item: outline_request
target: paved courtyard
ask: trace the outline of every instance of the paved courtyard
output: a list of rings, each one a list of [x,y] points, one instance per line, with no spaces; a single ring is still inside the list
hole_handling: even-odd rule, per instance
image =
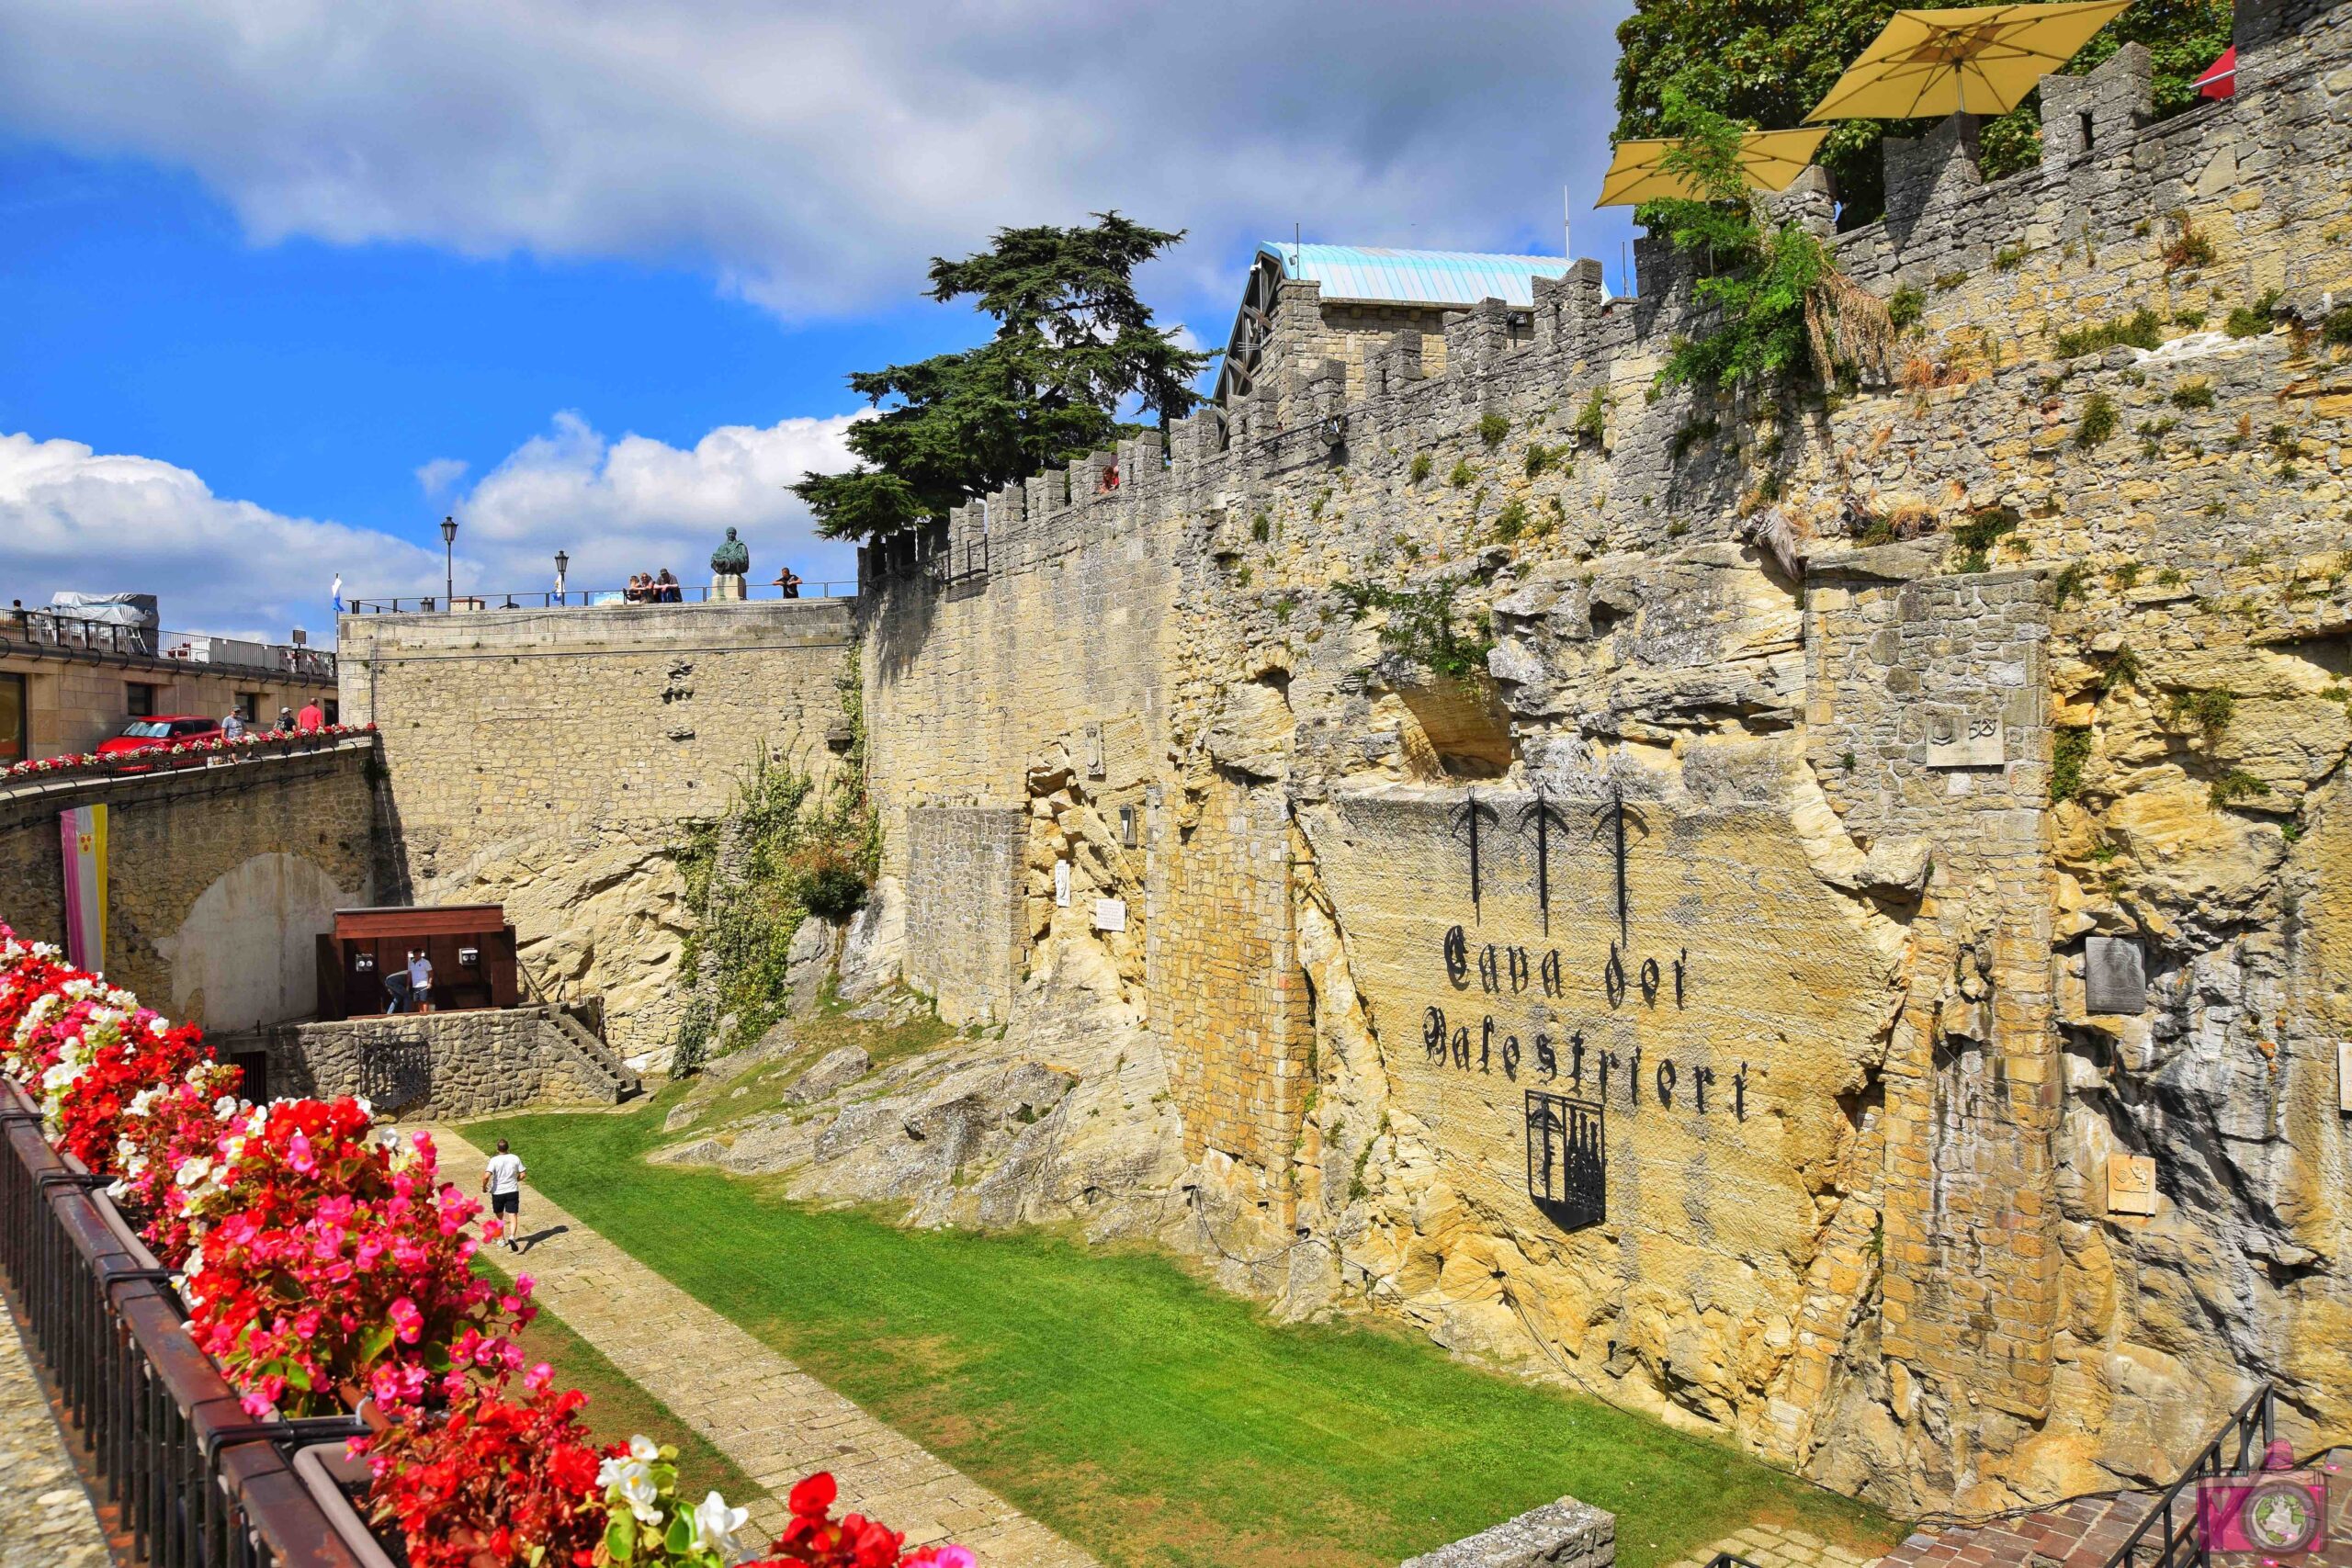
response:
[[[774,1532],[786,1517],[783,1497],[794,1483],[815,1471],[831,1471],[841,1486],[840,1512],[859,1511],[906,1532],[910,1545],[953,1539],[973,1549],[984,1568],[1096,1568],[1094,1559],[830,1389],[729,1321],[644,1266],[535,1190],[526,1190],[523,1212],[526,1253],[499,1261],[534,1277],[538,1299],[637,1383],[724,1451],[767,1491],[763,1497],[729,1500],[750,1508],[755,1528]],[[469,1193],[478,1190],[484,1155],[457,1134],[435,1130],[445,1176]]]
[[[0,1568],[106,1568],[110,1560],[96,1513],[69,1458],[63,1439],[35,1376],[29,1356],[13,1316],[0,1306]]]

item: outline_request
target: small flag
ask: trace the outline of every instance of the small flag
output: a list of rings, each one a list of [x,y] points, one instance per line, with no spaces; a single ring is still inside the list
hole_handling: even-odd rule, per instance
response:
[[[339,615],[345,612],[345,605],[342,592],[342,576],[338,571],[334,578],[332,592],[334,611]]]

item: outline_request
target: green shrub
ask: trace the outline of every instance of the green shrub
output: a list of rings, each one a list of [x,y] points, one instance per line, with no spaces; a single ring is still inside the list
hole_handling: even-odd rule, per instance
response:
[[[1442,677],[1461,681],[1483,672],[1492,644],[1490,637],[1464,636],[1453,624],[1453,600],[1461,583],[1449,577],[1420,590],[1394,589],[1375,584],[1342,581],[1334,588],[1350,608],[1351,618],[1359,622],[1374,610],[1385,612],[1387,618],[1380,636],[1384,647]]]
[[[2021,243],[2003,247],[1996,252],[1993,261],[1996,270],[2005,271],[2013,270],[2021,265],[2028,254],[2027,248]]]
[[[2233,693],[2224,688],[2172,692],[2168,697],[2172,722],[2192,724],[2205,734],[2209,739],[2218,737],[2228,726],[2233,716],[2235,697]]]
[[[1938,291],[1949,291],[1963,286],[1968,280],[1970,275],[1964,271],[1952,271],[1937,276],[1932,281],[1932,288]]]
[[[1476,431],[1483,444],[1490,447],[1499,444],[1509,434],[1510,423],[1507,417],[1498,412],[1488,412],[1481,416]]]
[[[1999,540],[2014,533],[2021,521],[2015,510],[2004,506],[1977,510],[1968,523],[1954,526],[1950,534],[1960,555],[1954,570],[1962,573],[1981,573],[1989,570],[1990,551]]]
[[[2200,410],[2212,408],[2214,401],[2214,394],[2211,383],[2203,379],[2185,380],[2169,394],[2171,404],[2185,410]]]
[[[1532,479],[1539,477],[1547,469],[1558,456],[1551,449],[1539,443],[1531,442],[1526,450],[1524,460],[1524,470],[1527,477]]]
[[[1454,489],[1463,489],[1474,482],[1477,477],[1477,469],[1465,459],[1458,459],[1448,477],[1448,483]]]
[[[1270,541],[1272,531],[1272,520],[1269,512],[1260,511],[1253,518],[1250,530],[1253,540],[1261,544]]]
[[[2281,290],[2274,288],[2265,292],[2253,305],[2233,308],[2225,319],[2223,330],[2233,338],[2245,338],[2266,334],[2273,329],[2275,309],[2281,295]]]
[[[2105,392],[2092,392],[2086,400],[2073,439],[2077,447],[2086,449],[2104,443],[2113,435],[2120,420],[2114,401]]]
[[[1523,500],[1514,498],[1502,507],[1496,517],[1495,529],[1498,537],[1506,542],[1515,541],[1528,528],[1528,511]]]
[[[2324,342],[2331,345],[2352,345],[2352,304],[2335,306],[2323,321],[2321,333]]]
[[[2086,728],[2061,728],[2054,730],[2052,762],[2050,783],[2050,800],[2055,804],[2075,799],[2081,791],[2083,770],[2092,750],[2092,731]]]
[[[1414,484],[1427,479],[1432,471],[1433,464],[1430,455],[1426,452],[1415,454],[1408,470],[1409,479]]]
[[[2143,307],[2130,315],[2056,333],[2054,340],[2058,355],[2070,358],[2121,344],[2151,350],[2162,344],[2161,321],[2153,309]]]
[[[1899,330],[1912,326],[1919,321],[1924,313],[1925,293],[1918,288],[1907,285],[1896,289],[1887,299],[1887,312],[1890,324]]]
[[[2209,794],[2210,804],[2218,810],[2237,800],[2270,795],[2270,787],[2264,780],[2240,770],[2232,770],[2212,783]]]
[[[2087,577],[2087,569],[2082,561],[2074,561],[2067,564],[2053,580],[2052,590],[2053,606],[2063,608],[2078,594]]]
[[[2121,563],[2109,572],[2109,583],[2120,592],[2128,592],[2135,586],[2143,569],[2141,563],[2133,559]]]
[[[2100,691],[2104,694],[2123,687],[2136,687],[2143,675],[2143,669],[2137,655],[2131,648],[2125,646],[2118,649],[2109,659],[2100,677]]]
[[[2176,310],[2172,319],[2174,324],[2192,333],[2202,329],[2208,318],[2206,311],[2191,310]]]
[[[1605,389],[1595,387],[1573,422],[1572,429],[1578,437],[1598,445],[1604,438],[1607,412]]]

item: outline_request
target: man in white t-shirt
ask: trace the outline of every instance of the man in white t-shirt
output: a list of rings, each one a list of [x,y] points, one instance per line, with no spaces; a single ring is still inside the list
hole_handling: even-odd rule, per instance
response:
[[[413,1004],[419,1012],[428,1013],[433,1010],[430,995],[433,976],[433,969],[427,952],[417,951],[410,953],[408,973]]]
[[[489,1195],[493,1216],[501,1229],[501,1238],[511,1252],[521,1251],[518,1240],[520,1185],[527,1171],[521,1158],[511,1152],[508,1139],[501,1137],[497,1142],[497,1152],[488,1160],[481,1187]]]

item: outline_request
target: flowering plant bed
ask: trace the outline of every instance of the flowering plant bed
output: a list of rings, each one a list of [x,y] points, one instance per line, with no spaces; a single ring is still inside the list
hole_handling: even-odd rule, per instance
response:
[[[212,1358],[255,1420],[339,1414],[371,1399],[379,1432],[353,1444],[368,1461],[368,1516],[398,1533],[412,1568],[605,1568],[613,1563],[723,1568],[741,1560],[744,1513],[713,1492],[696,1505],[677,1495],[676,1454],[642,1437],[600,1449],[578,1419],[584,1393],[557,1387],[548,1364],[528,1368],[515,1335],[536,1314],[527,1275],[506,1289],[473,1272],[472,1258],[497,1225],[481,1226],[481,1206],[441,1179],[431,1137],[377,1138],[366,1100],[291,1099],[256,1107],[238,1097],[239,1070],[218,1061],[194,1025],[175,1024],[0,924],[0,1081],[34,1109],[59,1155],[112,1180],[107,1195],[130,1209],[141,1239],[173,1270],[195,1343]],[[832,1478],[818,1475],[793,1491],[792,1523],[767,1562],[859,1568],[971,1568],[970,1553],[949,1545],[904,1552],[902,1537],[858,1516],[831,1519]],[[354,732],[338,726],[294,740]]]
[[[0,769],[0,784],[56,777],[91,776],[208,765],[212,761],[311,750],[321,744],[348,737],[377,733],[373,722],[360,726],[329,725],[311,730],[251,732],[233,739],[224,737],[172,742],[126,751],[67,754],[17,762]]]

